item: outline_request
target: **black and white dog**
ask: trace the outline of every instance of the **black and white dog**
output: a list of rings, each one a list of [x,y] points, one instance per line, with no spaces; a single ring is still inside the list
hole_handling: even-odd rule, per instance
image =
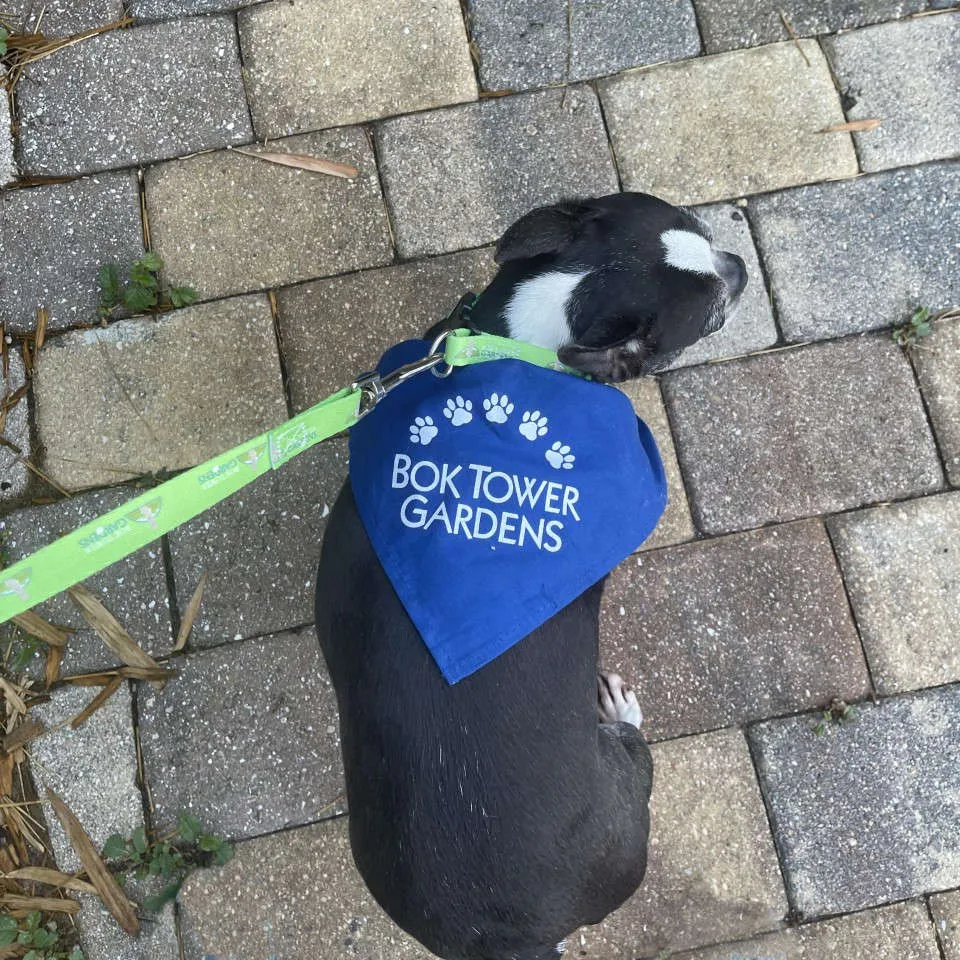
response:
[[[598,622],[602,580],[503,655],[453,686],[447,684],[408,617],[369,542],[348,482],[331,512],[318,573],[315,622],[338,700],[354,859],[370,891],[392,919],[437,955],[448,960],[544,960],[562,953],[562,940],[580,925],[598,923],[635,891],[645,874],[652,767],[636,698],[614,674],[598,675]],[[472,309],[469,320],[478,329],[557,349],[562,362],[610,382],[656,372],[688,346],[723,325],[747,282],[742,259],[714,248],[706,225],[691,212],[643,194],[620,194],[593,200],[561,203],[532,211],[510,227],[496,248],[500,271]],[[478,602],[497,603],[477,584]]]

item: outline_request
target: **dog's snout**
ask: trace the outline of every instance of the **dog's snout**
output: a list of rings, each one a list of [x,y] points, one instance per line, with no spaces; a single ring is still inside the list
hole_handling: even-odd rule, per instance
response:
[[[737,300],[747,284],[747,273],[744,260],[738,255],[726,252],[720,251],[716,255],[716,265],[718,273],[725,283],[728,291],[728,301],[733,302]]]

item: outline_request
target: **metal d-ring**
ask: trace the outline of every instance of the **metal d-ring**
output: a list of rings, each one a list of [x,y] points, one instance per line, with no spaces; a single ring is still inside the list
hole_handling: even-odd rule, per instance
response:
[[[438,349],[453,331],[449,329],[440,333],[433,342],[428,353],[428,358],[439,354]],[[453,364],[447,363],[445,370],[440,368],[440,364],[430,368],[432,375],[438,378],[446,378],[453,372],[454,368]]]

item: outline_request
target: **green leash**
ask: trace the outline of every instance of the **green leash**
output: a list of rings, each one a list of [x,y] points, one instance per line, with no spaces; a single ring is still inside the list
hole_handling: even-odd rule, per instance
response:
[[[516,359],[567,372],[574,372],[558,362],[555,352],[513,340],[459,329],[439,335],[424,358],[381,377],[374,372],[363,374],[352,384],[277,427],[200,464],[134,498],[0,572],[0,624],[107,567],[176,528],[312,446],[352,427],[397,385],[429,369],[437,376],[448,376],[457,367],[498,359]]]

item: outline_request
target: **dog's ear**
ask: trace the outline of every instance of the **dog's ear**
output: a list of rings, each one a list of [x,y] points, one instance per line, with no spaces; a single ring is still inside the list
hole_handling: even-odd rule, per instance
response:
[[[587,204],[574,200],[566,200],[555,204],[534,209],[510,226],[497,243],[494,260],[499,264],[559,252],[573,241],[585,221],[596,215]]]
[[[591,347],[578,344],[571,344],[561,347],[558,352],[558,359],[568,366],[604,382],[617,383],[639,377],[644,371],[651,358],[651,349],[640,335],[633,335],[616,343],[606,346]]]

